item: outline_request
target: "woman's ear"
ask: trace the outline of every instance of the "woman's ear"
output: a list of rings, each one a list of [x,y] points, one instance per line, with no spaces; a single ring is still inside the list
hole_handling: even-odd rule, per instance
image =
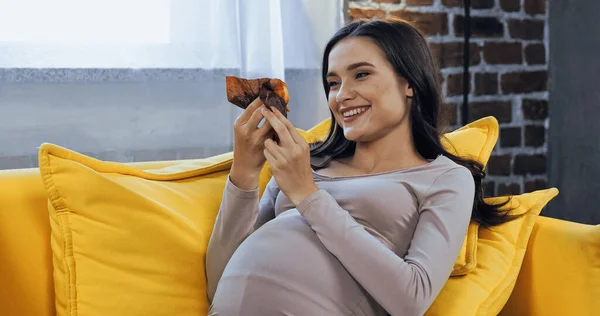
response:
[[[407,85],[407,88],[405,94],[407,98],[412,98],[414,94],[413,89],[410,85]]]

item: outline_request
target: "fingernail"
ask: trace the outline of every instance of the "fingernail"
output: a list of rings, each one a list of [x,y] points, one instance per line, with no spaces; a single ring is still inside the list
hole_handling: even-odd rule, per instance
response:
[[[267,112],[266,108],[262,108],[261,111],[262,114],[266,114]]]

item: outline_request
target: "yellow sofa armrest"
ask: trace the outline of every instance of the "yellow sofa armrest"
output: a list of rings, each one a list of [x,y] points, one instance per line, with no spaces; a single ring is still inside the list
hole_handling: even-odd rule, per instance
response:
[[[600,308],[600,225],[587,225],[540,216],[535,225],[529,241],[527,250],[517,282],[509,300],[500,315],[598,315]]]
[[[50,316],[54,315],[54,291],[52,273],[52,255],[50,251],[50,233],[49,218],[47,208],[47,196],[37,169],[22,169],[18,170],[7,170],[0,171],[0,315],[29,315]]]

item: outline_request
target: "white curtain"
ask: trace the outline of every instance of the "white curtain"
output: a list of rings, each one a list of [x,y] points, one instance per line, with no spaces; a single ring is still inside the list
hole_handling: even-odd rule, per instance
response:
[[[284,69],[316,69],[320,67],[322,50],[330,36],[341,26],[342,20],[341,0],[316,1],[312,0],[234,0],[209,1],[211,5],[210,22],[211,46],[215,48],[209,68],[222,68],[239,67],[241,77],[259,77],[263,76],[285,78]]]
[[[211,45],[214,49],[208,69],[233,68],[239,70],[239,76],[248,78],[267,77],[275,77],[286,81],[294,91],[292,104],[296,111],[292,110],[290,118],[298,127],[307,128],[329,115],[325,105],[322,88],[320,84],[320,70],[323,50],[328,40],[343,24],[342,0],[329,0],[323,1],[303,0],[223,0],[211,1],[210,24]],[[234,108],[231,114],[231,120],[235,119],[240,112]],[[286,78],[286,70],[293,73],[292,77]]]
[[[0,0],[0,51],[3,57],[0,61],[0,68],[28,67],[33,68],[217,68],[243,68],[242,75],[262,75],[268,68],[268,75],[283,75],[284,68],[318,68],[321,50],[327,40],[342,24],[342,0],[84,0]]]
[[[0,89],[0,142],[4,144],[4,156],[35,154],[36,147],[43,142],[52,142],[83,152],[126,152],[149,149],[207,148],[204,156],[224,152],[232,143],[232,123],[242,111],[227,102],[225,95],[224,75],[236,75],[250,78],[261,77],[275,77],[285,80],[290,89],[290,119],[299,128],[309,128],[329,115],[320,78],[322,52],[327,41],[343,24],[341,0],[54,0],[0,0],[0,74],[6,74],[0,81],[6,89]],[[52,68],[68,68],[54,75]],[[117,159],[126,160],[132,157],[124,154]]]

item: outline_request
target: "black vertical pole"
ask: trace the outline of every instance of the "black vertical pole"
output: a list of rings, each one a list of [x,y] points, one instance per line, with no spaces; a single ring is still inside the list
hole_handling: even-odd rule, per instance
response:
[[[462,125],[468,124],[469,115],[468,117],[468,100],[470,80],[469,74],[470,56],[470,45],[469,41],[470,35],[470,0],[464,0],[464,14],[465,12],[464,21],[464,43],[463,66],[463,102],[461,111]]]

